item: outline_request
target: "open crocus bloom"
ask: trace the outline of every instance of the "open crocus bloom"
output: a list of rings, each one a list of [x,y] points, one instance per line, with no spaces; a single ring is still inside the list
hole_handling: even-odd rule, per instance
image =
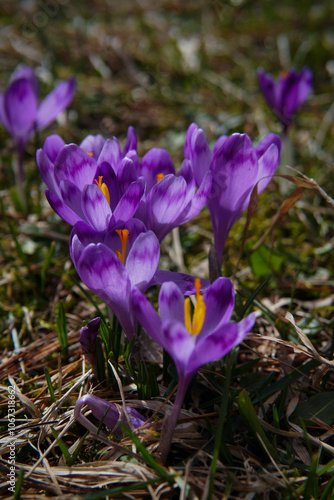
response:
[[[136,139],[133,129],[129,127],[127,143],[122,153],[117,138],[104,140],[101,136],[88,136],[80,146],[73,144],[65,145],[59,136],[51,136],[46,140],[43,149],[37,150],[37,162],[43,179],[47,186],[46,195],[50,204],[57,214],[67,222],[72,225],[79,221],[87,222],[95,231],[104,231],[119,222],[125,222],[131,218],[137,209],[144,190],[144,180],[130,175],[135,169],[135,163],[131,158],[136,159],[136,150],[128,148],[136,148]]]
[[[175,173],[175,168],[169,153],[165,150],[157,148],[152,148],[143,158],[141,162],[138,166],[139,175],[143,176],[145,180],[145,192],[135,216],[143,221],[148,229],[151,229],[157,236],[160,242],[164,236],[174,228],[183,224],[191,219],[200,212],[206,203],[211,187],[212,178],[210,172],[207,172],[199,186],[197,192],[192,165],[188,160],[184,161],[179,172]]]
[[[132,302],[135,314],[138,320],[150,336],[170,354],[175,363],[179,378],[179,388],[185,389],[193,376],[203,364],[215,361],[224,356],[244,339],[255,323],[255,315],[251,314],[239,323],[230,321],[234,305],[234,292],[232,282],[227,278],[218,278],[201,296],[200,289],[200,279],[196,280],[196,303],[192,319],[191,317],[189,297],[185,299],[177,285],[172,282],[167,282],[162,285],[159,296],[159,303],[160,317],[139,289],[135,286],[132,292]]]
[[[146,420],[136,409],[126,406],[127,416],[125,414],[123,408],[119,405],[107,401],[91,394],[88,394],[83,396],[76,402],[74,410],[74,418],[90,431],[94,433],[98,433],[98,429],[82,414],[81,410],[83,406],[88,406],[95,417],[109,427],[116,436],[121,437],[122,433],[120,427],[121,423],[129,427],[129,423],[126,417],[128,416],[130,423],[134,428],[138,428],[146,422]]]
[[[25,66],[21,66],[16,69],[4,94],[0,93],[0,120],[5,127],[12,136],[15,142],[18,153],[22,156],[27,143],[34,132],[43,129],[56,119],[59,114],[69,105],[73,97],[75,89],[75,81],[72,76],[67,81],[62,81],[48,94],[40,104],[38,104],[39,93],[38,88],[38,82],[32,68]]]
[[[255,315],[251,314],[239,322],[230,322],[234,304],[234,291],[231,281],[226,278],[218,278],[201,296],[200,289],[200,279],[196,283],[196,304],[191,317],[191,306],[189,297],[185,299],[177,285],[172,282],[164,283],[161,288],[159,296],[159,303],[160,317],[138,288],[134,287],[132,294],[133,309],[138,320],[150,336],[168,352],[174,361],[177,371],[179,380],[177,393],[172,413],[168,419],[168,424],[164,424],[160,447],[163,461],[166,459],[171,439],[184,398],[188,386],[193,376],[202,365],[220,359],[242,342],[255,323]]]
[[[149,287],[158,266],[160,255],[160,248],[158,240],[152,231],[147,231],[143,223],[135,219],[131,219],[120,228],[110,230],[102,236],[83,222],[78,222],[72,230],[70,242],[70,253],[76,269],[83,282],[108,305],[118,318],[123,329],[129,339],[136,333],[136,320],[134,316],[130,297],[132,288],[136,286],[143,292]]]
[[[254,148],[251,140],[248,135],[235,133],[230,136],[223,136],[219,138],[211,153],[203,131],[195,123],[188,128],[185,145],[185,157],[189,159],[193,167],[197,184],[201,183],[208,169],[212,172],[212,187],[207,203],[210,212],[217,255],[220,263],[222,262],[223,252],[226,240],[230,230],[237,219],[248,206],[250,201],[251,193],[256,184],[258,193],[262,192],[268,184],[274,174],[279,162],[281,143],[280,137],[275,134],[269,134]]]
[[[312,88],[312,73],[308,67],[304,67],[299,73],[293,69],[283,73],[275,80],[271,74],[267,73],[261,68],[258,69],[258,77],[260,86],[269,106],[270,106],[282,124],[285,133],[293,118],[293,116],[306,100]]]

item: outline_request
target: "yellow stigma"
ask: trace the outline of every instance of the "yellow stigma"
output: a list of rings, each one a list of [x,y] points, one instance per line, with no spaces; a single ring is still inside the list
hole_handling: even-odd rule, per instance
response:
[[[157,175],[157,182],[159,182],[164,176],[165,175],[161,173]]]
[[[102,183],[103,176],[99,176],[98,178],[98,182],[95,178],[95,181],[98,186],[101,190],[107,200],[109,205],[110,205],[110,198],[109,191],[105,183]]]
[[[88,155],[92,157],[93,156],[93,152],[89,152],[84,149],[84,150]]]
[[[204,302],[203,297],[200,293],[201,283],[199,278],[195,278],[196,298],[196,303],[193,314],[193,318],[191,321],[191,308],[190,299],[188,296],[185,300],[184,308],[185,314],[185,325],[187,329],[191,335],[198,335],[202,328],[205,319],[205,315],[206,307]]]
[[[121,242],[121,250],[117,250],[116,253],[117,256],[124,266],[125,263],[126,247],[129,235],[129,230],[125,229],[121,230],[116,230],[116,231],[120,238]]]

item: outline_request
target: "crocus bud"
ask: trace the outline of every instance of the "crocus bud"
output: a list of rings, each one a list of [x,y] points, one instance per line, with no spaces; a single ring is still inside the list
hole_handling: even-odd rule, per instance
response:
[[[129,424],[123,409],[122,406],[112,403],[90,394],[87,394],[79,399],[76,403],[74,410],[74,417],[85,427],[90,431],[97,434],[97,428],[85,417],[81,414],[81,408],[86,405],[92,412],[95,417],[106,425],[116,436],[121,437],[122,433],[120,427],[121,422],[129,427]],[[138,412],[134,408],[126,407],[127,412],[131,423],[134,428],[138,428],[145,423],[146,419]]]

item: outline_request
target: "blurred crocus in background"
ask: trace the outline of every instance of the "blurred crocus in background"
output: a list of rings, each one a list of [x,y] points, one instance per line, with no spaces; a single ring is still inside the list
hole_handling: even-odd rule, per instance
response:
[[[189,296],[185,299],[179,287],[173,282],[167,282],[162,285],[159,296],[159,304],[160,316],[137,287],[134,287],[131,295],[134,312],[138,320],[149,335],[167,351],[174,361],[178,375],[178,388],[172,412],[167,417],[164,422],[159,446],[162,462],[166,460],[174,431],[187,389],[192,378],[201,366],[207,363],[213,362],[221,358],[242,342],[255,323],[255,314],[251,314],[239,322],[230,322],[234,304],[234,291],[232,283],[228,278],[219,278],[201,295],[201,281],[196,278],[196,304],[191,315],[191,305]]]
[[[122,436],[120,425],[122,423],[128,427],[138,428],[146,422],[146,419],[136,410],[130,407],[126,407],[127,414],[126,416],[122,406],[112,403],[91,394],[87,394],[78,399],[75,405],[74,412],[74,418],[78,421],[91,432],[95,434],[99,431],[82,413],[81,410],[83,406],[88,406],[95,418],[96,418],[105,424],[118,437]]]
[[[268,104],[278,118],[282,125],[283,133],[285,136],[296,112],[306,100],[312,88],[312,72],[306,65],[299,73],[293,69],[286,72],[282,72],[276,80],[275,80],[271,74],[265,72],[263,68],[258,68],[258,77],[260,86]]]
[[[27,66],[19,66],[11,76],[9,84],[4,93],[0,93],[0,121],[8,131],[13,138],[18,159],[16,177],[18,187],[22,192],[22,184],[24,180],[23,157],[26,146],[29,140],[34,133],[43,129],[56,119],[59,114],[69,105],[73,97],[75,90],[75,81],[73,77],[61,82],[38,104],[39,95],[38,82],[33,69]]]
[[[262,192],[267,186],[275,172],[279,162],[281,146],[281,141],[278,135],[269,133],[255,148],[248,135],[235,133],[230,136],[221,136],[217,141],[212,152],[209,147],[203,131],[194,123],[188,128],[184,151],[185,157],[189,159],[192,165],[197,185],[201,184],[208,169],[212,174],[212,187],[207,203],[210,212],[217,256],[220,266],[222,262],[224,247],[229,233],[233,225],[249,204],[252,191],[256,184],[258,193]]]

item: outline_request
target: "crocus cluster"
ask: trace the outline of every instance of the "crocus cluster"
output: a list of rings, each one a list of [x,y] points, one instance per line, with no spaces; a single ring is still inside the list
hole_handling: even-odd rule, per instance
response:
[[[70,254],[79,276],[89,289],[100,297],[117,317],[129,341],[136,336],[139,324],[174,360],[178,376],[178,388],[173,409],[163,425],[159,449],[162,461],[166,460],[172,437],[188,386],[192,378],[202,365],[219,360],[241,343],[255,323],[255,315],[251,314],[239,322],[231,321],[234,304],[234,290],[230,279],[220,277],[211,283],[206,279],[158,269],[160,258],[160,243],[171,230],[189,221],[207,205],[211,216],[216,252],[221,266],[225,243],[232,226],[249,204],[253,190],[263,191],[271,179],[279,162],[281,142],[277,135],[270,134],[254,147],[247,134],[234,134],[220,137],[211,152],[203,131],[195,124],[191,124],[187,132],[184,148],[184,159],[180,168],[176,170],[168,150],[152,148],[139,160],[137,152],[137,136],[132,126],[128,129],[126,145],[122,148],[117,138],[105,139],[99,135],[86,137],[80,145],[66,143],[57,135],[48,136],[43,147],[37,151],[37,162],[43,179],[47,186],[46,195],[50,204],[58,215],[73,227],[70,238]],[[90,429],[90,425],[81,413],[82,405],[87,404],[95,416],[115,430],[120,419],[124,419],[124,414],[114,405],[89,395],[79,400],[75,409],[75,417]],[[95,343],[100,321],[96,318],[80,330],[80,341],[84,352],[94,366]],[[159,297],[159,315],[144,295],[152,285],[161,285]],[[128,409],[129,425],[136,427],[145,420],[132,409]]]
[[[27,144],[29,140],[34,133],[43,129],[56,119],[59,114],[69,105],[73,97],[75,89],[75,82],[73,77],[61,82],[44,98],[40,104],[38,102],[39,97],[38,82],[34,73],[33,69],[27,66],[19,66],[12,75],[8,86],[3,94],[0,91],[0,121],[13,138],[18,157],[18,172],[19,182],[23,183],[23,155]]]
[[[312,88],[312,73],[309,68],[305,66],[300,72],[295,71],[294,69],[281,73],[276,81],[271,74],[267,73],[261,68],[258,69],[258,77],[260,86],[268,104],[278,118],[282,125],[283,133],[286,134],[296,112],[300,108],[307,98]]]

